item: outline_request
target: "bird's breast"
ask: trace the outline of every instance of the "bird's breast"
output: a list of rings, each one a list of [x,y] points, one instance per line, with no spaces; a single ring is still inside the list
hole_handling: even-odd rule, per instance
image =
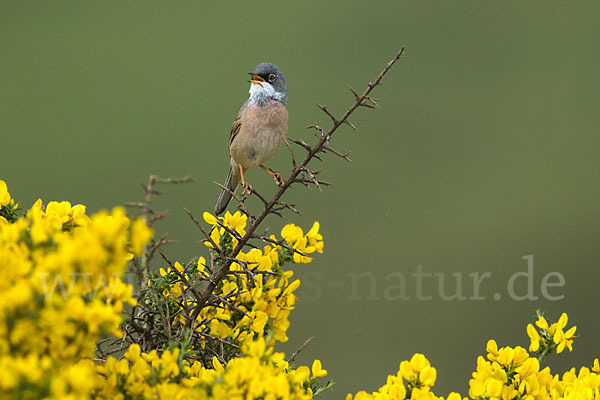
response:
[[[288,113],[286,108],[282,103],[275,101],[270,101],[262,105],[256,104],[248,104],[241,117],[241,123],[240,130],[231,145],[230,150],[232,158],[239,164],[246,168],[255,167],[272,158],[284,141],[288,125]]]
[[[284,131],[284,135],[287,130],[288,120],[288,113],[286,107],[280,102],[271,100],[262,105],[257,102],[248,104],[242,118],[242,126],[246,124],[255,128],[258,129],[265,127],[269,127]]]

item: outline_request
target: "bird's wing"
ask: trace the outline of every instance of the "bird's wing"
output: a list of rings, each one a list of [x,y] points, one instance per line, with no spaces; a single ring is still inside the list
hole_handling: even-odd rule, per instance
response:
[[[230,132],[229,139],[229,147],[232,144],[236,136],[239,132],[241,127],[241,118],[238,116],[234,121]]]
[[[230,132],[229,139],[229,147],[230,147],[234,140],[236,136],[239,132],[241,127],[241,117],[244,111],[247,106],[248,101],[246,101],[242,106],[237,115],[235,120],[234,121]]]

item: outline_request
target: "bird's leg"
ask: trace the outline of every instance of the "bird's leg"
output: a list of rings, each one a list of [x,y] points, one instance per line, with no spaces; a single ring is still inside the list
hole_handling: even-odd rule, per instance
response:
[[[269,168],[268,168],[261,164],[260,167],[266,172],[273,177],[273,178],[278,186],[282,186],[285,182],[285,179],[277,172]]]
[[[245,181],[244,174],[244,170],[242,166],[240,165],[239,167],[240,171],[241,179],[243,190],[242,195],[246,194],[246,193],[250,194],[253,190],[252,186],[247,182]]]

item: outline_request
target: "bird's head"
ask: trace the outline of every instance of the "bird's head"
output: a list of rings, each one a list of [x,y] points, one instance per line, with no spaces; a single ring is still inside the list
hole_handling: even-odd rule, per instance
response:
[[[287,87],[285,78],[283,74],[275,64],[263,62],[258,65],[257,66],[254,71],[249,73],[251,78],[249,82],[251,83],[249,92],[250,94],[250,99],[263,99],[272,98],[287,103]]]

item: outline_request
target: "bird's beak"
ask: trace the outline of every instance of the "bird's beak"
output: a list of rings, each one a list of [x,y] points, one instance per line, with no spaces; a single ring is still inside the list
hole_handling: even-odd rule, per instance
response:
[[[261,77],[252,73],[249,73],[250,77],[251,75],[251,80],[248,82],[251,82],[253,84],[258,84],[262,86],[261,83],[266,81]]]

